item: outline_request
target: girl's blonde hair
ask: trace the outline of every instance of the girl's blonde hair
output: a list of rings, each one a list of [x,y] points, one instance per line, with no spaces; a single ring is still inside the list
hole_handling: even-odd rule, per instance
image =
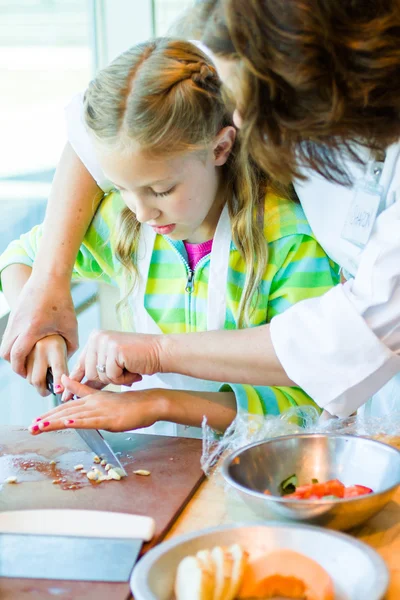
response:
[[[166,38],[160,38],[139,44],[120,55],[91,82],[85,94],[84,113],[86,125],[98,140],[112,150],[127,148],[133,139],[145,151],[157,157],[176,155],[180,153],[206,151],[222,128],[232,125],[231,117],[224,104],[220,80],[210,59],[197,47],[189,42]],[[264,237],[262,216],[266,186],[265,178],[249,158],[244,159],[240,151],[240,140],[237,140],[227,162],[222,168],[222,191],[227,199],[234,243],[245,261],[246,271],[244,290],[239,305],[238,323],[240,328],[248,323],[267,262],[267,247]],[[126,207],[122,212],[117,231],[116,254],[128,272],[130,285],[128,295],[134,286],[136,274],[136,251],[140,225],[131,211]]]

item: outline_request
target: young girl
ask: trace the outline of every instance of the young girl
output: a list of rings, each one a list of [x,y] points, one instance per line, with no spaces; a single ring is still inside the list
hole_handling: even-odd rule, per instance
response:
[[[119,286],[121,293],[120,311],[124,329],[146,334],[175,333],[262,325],[297,301],[323,293],[338,281],[334,267],[316,242],[299,205],[266,190],[266,184],[259,172],[241,155],[236,133],[222,100],[219,79],[208,57],[190,43],[160,38],[135,47],[121,55],[91,83],[85,95],[84,116],[102,170],[115,188],[104,198],[88,230],[75,263],[73,278],[91,279]],[[238,410],[260,414],[277,414],[293,406],[315,403],[298,387],[267,387],[219,383],[163,373],[139,381],[125,369],[129,355],[129,333],[97,332],[92,336],[79,363],[80,377],[133,384],[131,390],[122,393],[100,392],[64,376],[63,383],[69,393],[81,397],[43,414],[31,428],[32,434],[62,428],[99,428],[117,431],[140,428],[164,421],[199,427],[204,414],[213,428],[223,432]],[[42,234],[39,226],[10,245],[0,260],[2,288],[12,304],[30,275]],[[65,341],[55,334],[39,341],[30,359],[31,381],[43,385],[48,366],[65,356]]]

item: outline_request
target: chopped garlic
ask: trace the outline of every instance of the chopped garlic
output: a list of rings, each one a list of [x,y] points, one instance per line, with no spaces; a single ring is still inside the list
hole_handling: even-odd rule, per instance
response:
[[[121,479],[121,475],[117,472],[115,468],[111,468],[110,470],[109,468],[108,474],[111,478],[115,480],[119,480]]]
[[[137,470],[133,471],[134,474],[144,476],[148,476],[152,473],[150,471],[142,469]]]
[[[85,469],[81,469],[80,473],[83,474],[87,474],[87,471]]]
[[[53,482],[51,483],[55,484],[59,484],[61,483],[61,479],[55,479],[51,481]]]
[[[55,460],[51,460],[49,464],[52,465],[56,465],[56,461]]]
[[[108,471],[112,468],[114,468],[112,464],[109,463],[105,465],[105,470]]]
[[[76,471],[81,470],[85,467],[84,466],[83,464],[77,464],[79,465],[75,465],[74,468]]]
[[[106,466],[107,462],[105,459],[102,459],[100,464],[102,465],[100,466]]]
[[[97,464],[99,464],[101,461],[100,457],[96,455],[95,455],[93,459],[93,462]]]
[[[99,477],[97,469],[96,471],[89,471],[86,476],[91,481],[96,481],[100,478]]]
[[[17,477],[15,476],[10,476],[6,478],[5,483],[7,483],[12,484],[17,483]]]
[[[114,467],[113,470],[117,472],[120,476],[121,478],[126,476],[126,474],[124,470],[122,468],[118,467]]]

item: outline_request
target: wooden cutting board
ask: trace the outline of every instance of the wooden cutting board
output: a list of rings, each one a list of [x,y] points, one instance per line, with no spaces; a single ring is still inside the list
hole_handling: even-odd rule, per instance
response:
[[[203,474],[200,467],[201,440],[129,433],[105,434],[106,438],[128,473],[128,477],[122,480],[92,484],[85,476],[74,470],[74,465],[83,464],[88,471],[93,464],[93,454],[74,431],[52,432],[33,437],[25,429],[0,427],[0,511],[10,510],[44,508],[72,508],[115,511],[152,516],[156,524],[156,531],[152,542],[144,547],[144,551],[161,540],[203,480]],[[124,584],[91,584],[49,581],[0,579],[0,597],[14,599],[28,597],[40,592],[40,598],[54,598],[54,594],[61,594],[63,600],[71,598],[112,598],[116,600],[129,597],[129,586]],[[2,484],[9,475],[17,475],[18,484]],[[144,469],[150,471],[150,476],[134,475],[133,470]],[[55,479],[64,480],[59,484],[52,484]]]

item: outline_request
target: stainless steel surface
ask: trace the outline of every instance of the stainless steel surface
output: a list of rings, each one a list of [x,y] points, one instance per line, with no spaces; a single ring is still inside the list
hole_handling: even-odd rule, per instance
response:
[[[137,559],[142,545],[142,540],[138,539],[131,540],[68,537],[62,536],[25,535],[20,534],[0,534],[0,577],[65,580],[84,581],[128,582],[133,566]]]
[[[99,431],[94,429],[75,429],[76,433],[80,436],[91,449],[92,451],[100,457],[105,459],[109,463],[122,469],[126,477],[127,474],[125,470],[120,461],[109,445],[105,440]]]
[[[331,575],[335,589],[335,600],[379,600],[383,598],[388,586],[389,577],[385,563],[372,549],[344,534],[310,526],[287,523],[267,523],[262,525],[258,524],[242,524],[220,527],[180,536],[161,544],[147,553],[134,568],[131,579],[131,587],[135,600],[172,600],[174,581],[177,567],[181,559],[202,549],[209,549],[217,545],[241,544],[251,555],[285,548],[300,552],[318,562]]]
[[[250,445],[231,454],[223,463],[222,472],[225,479],[257,514],[266,519],[279,518],[308,522],[333,528],[346,530],[362,523],[382,509],[391,498],[400,482],[400,452],[392,447],[374,440],[353,436],[332,434],[328,435],[307,434],[285,436]],[[337,478],[347,485],[359,484],[372,488],[374,493],[356,498],[336,500],[291,500],[279,496],[278,487],[282,480],[296,473],[300,485],[310,482],[312,478],[316,478],[321,482]],[[269,496],[261,493],[268,488],[275,496]]]
[[[94,453],[103,458],[109,463],[120,468],[127,477],[127,473],[121,463],[109,445],[98,430],[80,429],[75,429],[76,433],[80,436]],[[56,404],[58,407],[61,403],[62,394],[57,394],[54,392],[53,379],[53,375],[50,367],[47,371],[46,376],[47,389],[55,396]]]

